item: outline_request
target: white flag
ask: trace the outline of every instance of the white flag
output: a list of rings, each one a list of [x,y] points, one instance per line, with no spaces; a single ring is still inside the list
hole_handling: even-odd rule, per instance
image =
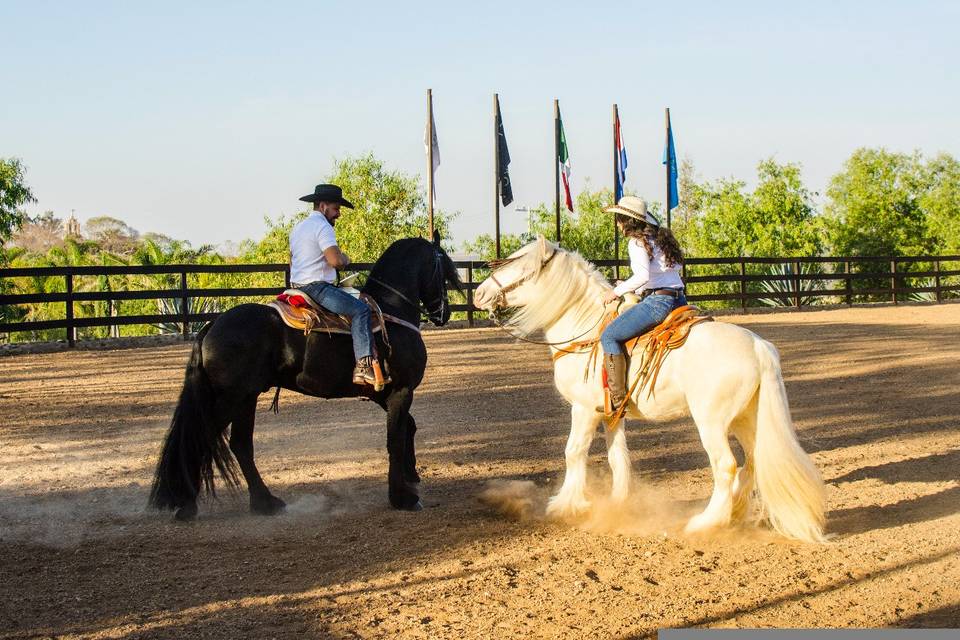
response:
[[[440,154],[436,129],[433,116],[432,107],[428,118],[429,119],[424,132],[424,142],[425,152],[429,157],[432,147],[432,156],[431,179],[433,187],[433,197],[436,198],[435,172],[440,165]]]

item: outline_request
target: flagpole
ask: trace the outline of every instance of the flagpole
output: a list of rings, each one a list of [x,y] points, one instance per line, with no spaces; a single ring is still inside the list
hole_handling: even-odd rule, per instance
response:
[[[617,189],[619,182],[618,167],[619,165],[617,137],[618,107],[616,103],[613,104],[613,184],[614,204],[617,204]],[[614,255],[614,278],[619,280],[619,231],[616,222],[616,214],[613,215]]]
[[[555,129],[555,205],[556,231],[556,239],[558,246],[561,241],[560,195],[560,122],[559,101],[555,98],[554,103]]]
[[[433,163],[433,135],[434,137],[433,124],[432,89],[427,89],[427,104],[428,108],[427,121],[428,132],[427,141],[428,186],[427,184],[428,198],[429,236],[432,240],[434,233],[434,186]]]
[[[494,92],[493,107],[493,118],[494,170],[495,238],[495,255],[498,261],[501,257],[500,207],[499,196],[500,185],[499,174],[500,161],[498,120],[499,108],[498,94]]]
[[[667,227],[671,229],[671,218],[670,203],[671,193],[670,189],[671,181],[671,174],[670,139],[670,108],[665,108],[665,142],[666,174],[666,198],[665,202],[666,212]]]

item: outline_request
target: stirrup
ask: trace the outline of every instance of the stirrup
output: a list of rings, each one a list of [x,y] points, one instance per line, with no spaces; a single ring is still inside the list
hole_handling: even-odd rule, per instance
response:
[[[358,367],[354,370],[353,379],[354,384],[372,386],[376,392],[383,389],[385,385],[391,382],[390,376],[385,376],[378,360],[371,357],[367,363],[362,364],[358,363]]]
[[[614,407],[612,401],[609,389],[610,388],[604,387],[603,392],[603,405],[595,408],[596,412],[603,414],[606,419],[613,418],[620,409],[622,407],[628,403],[629,399],[626,397],[620,406]]]

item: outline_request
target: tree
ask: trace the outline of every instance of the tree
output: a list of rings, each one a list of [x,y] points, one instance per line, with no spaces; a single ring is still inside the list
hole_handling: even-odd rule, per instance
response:
[[[941,153],[927,163],[923,171],[926,190],[920,198],[920,205],[927,217],[927,234],[932,244],[939,250],[946,254],[960,254],[960,162],[948,154]]]
[[[107,251],[129,255],[135,250],[139,239],[139,232],[121,220],[108,216],[97,216],[89,219],[85,224],[87,237],[96,242]]]
[[[927,179],[919,153],[907,154],[889,152],[885,149],[860,148],[844,164],[844,169],[831,179],[827,192],[828,200],[825,210],[833,252],[839,255],[863,256],[880,255],[904,255],[928,253],[936,249],[936,243],[928,233],[926,216],[921,205],[922,197],[927,190]]]
[[[803,186],[799,165],[793,163],[779,164],[770,158],[758,164],[758,185],[751,194],[743,181],[728,179],[699,184],[689,178],[683,196],[686,211],[677,234],[688,255],[708,257],[736,257],[743,256],[766,257],[817,255],[822,249],[821,223],[815,215],[811,192]]]
[[[561,209],[561,243],[564,248],[575,251],[590,260],[614,259],[613,226],[613,216],[603,210],[613,202],[612,190],[608,189],[591,190],[588,185],[577,195],[574,213]],[[540,203],[530,211],[533,238],[524,234],[518,235],[506,234],[501,236],[501,255],[507,256],[540,234],[553,240],[556,235],[556,218],[552,204]],[[486,261],[495,258],[495,238],[487,233],[464,245],[464,249],[479,256]]]
[[[63,221],[55,217],[52,211],[47,211],[38,216],[24,220],[19,230],[12,234],[10,241],[11,246],[20,247],[32,253],[45,253],[50,249],[63,243],[64,237]]]
[[[382,162],[370,154],[358,158],[349,157],[335,162],[334,171],[324,180],[341,186],[345,197],[355,205],[355,209],[342,208],[340,218],[335,222],[338,244],[355,262],[374,262],[394,240],[406,237],[428,236],[428,218],[425,208],[425,200],[418,178],[385,169]],[[259,241],[244,241],[240,248],[240,260],[274,263],[289,262],[289,233],[293,226],[308,215],[310,211],[304,211],[288,217],[266,218],[267,232]],[[434,210],[434,226],[444,238],[448,237],[451,214]]]
[[[20,209],[25,204],[37,201],[32,192],[25,182],[25,167],[19,159],[15,158],[4,159],[0,157],[0,244],[6,241],[14,231],[18,230],[26,219],[26,213]]]

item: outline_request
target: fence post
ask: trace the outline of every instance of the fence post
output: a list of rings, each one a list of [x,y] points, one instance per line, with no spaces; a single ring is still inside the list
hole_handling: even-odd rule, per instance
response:
[[[74,320],[73,293],[73,275],[68,271],[65,276],[66,294],[67,298],[65,302],[65,316],[67,325],[66,330],[66,338],[69,347],[75,347],[75,328],[73,324]]]
[[[467,267],[467,307],[468,305],[467,314],[467,319],[468,327],[473,327],[473,261],[469,261]]]
[[[181,298],[182,332],[182,336],[185,341],[189,339],[189,300],[187,286],[187,272],[182,270],[180,274],[181,278],[180,282]]]
[[[795,289],[795,304],[796,308],[801,308],[800,281],[800,264],[799,260],[793,260],[794,275],[793,277]]]
[[[852,303],[852,285],[851,274],[850,261],[844,261],[844,272],[846,275],[845,282],[846,300],[846,304],[851,307]]]
[[[740,258],[740,280],[739,284],[740,288],[740,297],[742,310],[745,312],[747,307],[746,288],[746,282],[745,277],[746,273],[745,268],[745,261],[743,257]]]
[[[896,260],[891,260],[890,265],[890,270],[891,276],[890,280],[891,296],[891,300],[893,304],[897,304],[896,287]]]
[[[285,280],[284,278],[285,285],[285,289],[291,288],[291,270],[289,264],[284,270]]]
[[[936,300],[938,303],[942,301],[941,283],[940,276],[940,259],[934,260],[935,282],[935,292]]]

